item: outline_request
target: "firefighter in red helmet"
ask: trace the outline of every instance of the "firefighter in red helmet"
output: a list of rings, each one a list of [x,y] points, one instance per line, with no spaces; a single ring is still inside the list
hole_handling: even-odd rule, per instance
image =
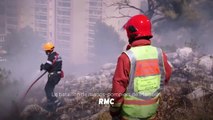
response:
[[[151,45],[151,40],[150,40],[153,36],[151,30],[151,23],[149,19],[144,15],[138,15],[131,17],[128,21],[123,27],[126,30],[129,41],[129,45],[127,46],[127,50],[120,55],[118,59],[117,65],[113,79],[112,92],[112,97],[114,100],[114,104],[110,108],[110,113],[113,119],[122,120],[148,120],[155,119],[156,115],[157,108],[158,108],[161,91],[164,86],[169,80],[172,72],[172,68],[169,62],[165,53],[159,48],[155,47]]]
[[[142,15],[137,15],[135,16],[134,16],[122,27],[126,30],[128,38],[129,38],[129,43],[131,44],[133,41],[143,38],[147,40],[150,40],[148,39],[152,38],[151,27],[151,23],[150,21],[146,16]]]

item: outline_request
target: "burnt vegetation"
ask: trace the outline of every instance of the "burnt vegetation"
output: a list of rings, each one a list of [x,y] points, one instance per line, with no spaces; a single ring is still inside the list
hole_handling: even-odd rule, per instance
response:
[[[57,108],[55,112],[49,112],[43,107],[46,102],[46,100],[43,90],[42,92],[44,86],[40,86],[34,87],[28,96],[25,101],[20,101],[13,97],[8,98],[6,93],[4,92],[13,89],[8,93],[14,96],[17,91],[16,87],[21,84],[20,81],[14,80],[10,77],[12,73],[2,68],[0,70],[0,119],[5,120],[79,120],[111,120],[108,109],[109,106],[98,105],[98,99],[101,97],[108,97],[106,96],[89,95],[85,93],[109,93],[111,89],[111,85],[113,74],[114,74],[115,64],[111,63],[109,64],[105,64],[100,70],[81,77],[77,77],[74,75],[67,75],[63,80],[62,79],[54,92],[62,94],[58,98],[64,102],[64,106]],[[204,54],[197,50],[203,45],[199,43],[202,38],[200,32],[197,32],[200,34],[193,35],[191,39],[185,42],[184,48],[174,45],[163,47],[167,49],[168,57],[173,66],[173,74],[169,84],[168,84],[163,91],[160,104],[158,111],[158,120],[213,120],[213,114],[213,58],[211,54]],[[147,8],[146,10],[133,6],[129,0],[121,0],[107,6],[114,7],[120,12],[120,16],[111,16],[110,18],[120,19],[132,16],[121,12],[125,9],[134,9],[149,16],[154,23],[158,24],[156,28],[156,32],[162,32],[160,28],[166,24],[170,24],[172,30],[183,26],[188,27],[189,32],[193,34],[195,28],[199,28],[201,30],[199,27],[207,25],[207,20],[212,20],[213,16],[210,9],[213,7],[213,2],[206,0],[147,0]],[[106,47],[102,49],[101,42],[97,40],[102,37],[102,33],[100,36],[96,36],[96,44],[105,52],[109,51],[107,48],[115,41],[109,41],[105,38]],[[112,27],[107,27],[106,32],[107,36],[111,35]],[[110,40],[120,38],[115,34]],[[113,49],[122,50],[122,45],[117,49],[114,45]],[[11,48],[11,54],[17,49],[15,45],[13,50]],[[102,25],[101,27],[106,27],[103,23],[97,23]],[[98,47],[91,50],[97,51]],[[121,44],[117,40],[116,45]],[[117,53],[113,54],[114,58],[117,54]],[[101,55],[98,51],[96,54]],[[95,59],[94,55],[91,59]],[[195,27],[194,24],[199,24]],[[103,58],[97,58],[100,60]]]
[[[98,105],[98,98],[108,98],[107,94],[111,89],[111,82],[115,68],[115,64],[110,63],[103,65],[101,69],[97,72],[91,73],[85,76],[77,77],[73,76],[66,76],[59,84],[56,89],[56,93],[62,93],[59,97],[64,103],[65,105],[61,107],[57,108],[55,112],[49,112],[43,107],[46,102],[45,95],[41,92],[35,92],[44,89],[41,86],[33,88],[30,94],[27,98],[24,103],[21,104],[15,103],[11,106],[11,110],[7,117],[6,115],[4,119],[12,120],[14,115],[16,119],[25,120],[73,120],[77,119],[86,120],[111,120],[108,109],[109,105]],[[171,60],[174,67],[174,71],[170,83],[164,89],[162,95],[159,109],[158,110],[158,120],[199,120],[201,119],[210,120],[213,118],[213,103],[212,99],[213,97],[212,78],[213,78],[212,74],[209,74],[213,71],[207,67],[212,63],[212,58],[208,55],[200,56],[194,51],[188,47],[183,48],[178,48],[175,52],[167,54],[170,60]],[[209,62],[208,66],[202,63],[203,60]],[[102,95],[97,95],[97,93],[107,93]]]

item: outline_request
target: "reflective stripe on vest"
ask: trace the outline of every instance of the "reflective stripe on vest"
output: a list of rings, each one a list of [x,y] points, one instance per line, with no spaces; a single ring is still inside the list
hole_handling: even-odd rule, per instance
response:
[[[133,94],[139,98],[144,99],[150,99],[158,95],[163,87],[165,78],[165,72],[164,67],[162,50],[159,48],[158,48],[151,46],[144,46],[140,47],[134,47],[124,53],[129,57],[131,65],[130,72],[129,76],[130,76],[128,88],[126,93],[131,94]],[[151,87],[158,88],[154,91],[153,91],[151,95],[146,95],[146,93],[140,93],[140,91],[144,91],[146,89],[148,90]],[[148,82],[138,82],[138,83],[136,86],[136,82],[141,80],[145,80]],[[147,88],[142,88],[146,86]],[[139,88],[139,92],[138,90],[137,88]],[[160,83],[156,82],[159,81]],[[141,85],[139,86],[138,87],[137,85]]]
[[[63,61],[62,60],[62,59],[57,52],[52,63],[53,65],[57,62]]]
[[[160,92],[163,87],[163,82],[165,78],[165,73],[163,61],[163,54],[161,49],[150,45],[148,46],[132,47],[131,49],[125,52],[124,52],[129,58],[131,64],[130,67],[129,80],[129,84],[127,88],[127,90],[124,96],[124,102],[122,108],[122,112],[123,116],[127,116],[139,118],[146,118],[151,116],[155,114],[158,107]]]

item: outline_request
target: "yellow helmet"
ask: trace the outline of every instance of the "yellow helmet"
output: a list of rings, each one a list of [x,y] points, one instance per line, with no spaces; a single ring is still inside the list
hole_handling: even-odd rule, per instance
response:
[[[43,45],[43,50],[46,51],[53,50],[54,48],[54,44],[52,42],[48,42]]]

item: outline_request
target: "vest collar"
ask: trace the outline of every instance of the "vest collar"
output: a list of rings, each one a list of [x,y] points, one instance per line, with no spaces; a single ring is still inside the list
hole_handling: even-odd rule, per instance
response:
[[[141,46],[151,45],[151,41],[150,40],[140,39],[141,40],[137,40],[132,43],[133,44],[128,44],[127,48],[125,49],[128,50],[132,47]]]

